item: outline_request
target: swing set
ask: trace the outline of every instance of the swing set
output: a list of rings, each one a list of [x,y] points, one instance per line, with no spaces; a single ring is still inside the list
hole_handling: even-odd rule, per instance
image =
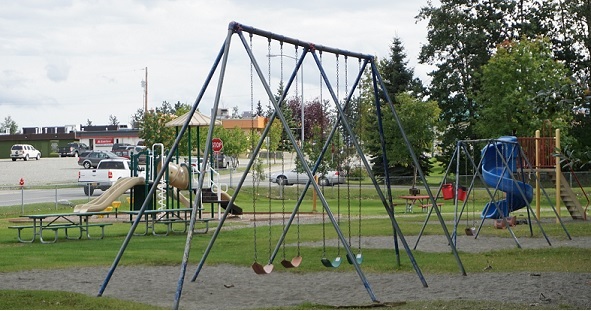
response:
[[[526,208],[530,236],[533,236],[532,220],[536,223],[547,242],[551,247],[551,243],[545,232],[540,221],[535,215],[531,205],[532,197],[532,187],[530,183],[534,181],[540,182],[531,163],[526,156],[516,138],[512,136],[504,136],[497,139],[465,140],[459,140],[440,185],[438,195],[442,195],[444,199],[454,199],[454,228],[452,236],[453,242],[457,242],[458,229],[464,212],[472,195],[472,225],[469,224],[469,216],[467,212],[465,234],[477,239],[486,219],[493,219],[503,227],[508,229],[518,248],[522,247],[511,227],[514,217],[510,217],[510,213],[520,208]],[[482,209],[479,224],[476,228],[475,205],[475,188],[477,184],[485,190],[490,200]],[[562,227],[568,239],[572,239],[561,219],[552,201],[546,191],[542,188],[545,197]],[[429,210],[414,247],[416,250],[433,210],[438,208],[435,204]],[[455,180],[449,177],[455,160]],[[480,149],[480,157],[475,156],[475,149]],[[465,168],[462,173],[460,167]]]
[[[321,261],[325,267],[337,268],[342,263],[341,248],[347,260],[354,268],[373,302],[379,302],[360,266],[364,260],[361,250],[361,186],[359,182],[358,220],[358,246],[355,254],[352,249],[352,225],[351,184],[347,183],[347,210],[348,236],[344,235],[341,225],[341,186],[337,184],[338,199],[336,218],[328,203],[320,184],[314,179],[330,147],[341,148],[341,137],[347,137],[347,145],[354,149],[360,165],[366,171],[391,222],[396,261],[400,265],[398,242],[402,245],[423,286],[428,286],[395,217],[386,149],[386,139],[382,124],[382,104],[392,114],[430,200],[435,205],[436,201],[427,183],[417,157],[412,148],[381,77],[374,56],[324,46],[302,41],[233,22],[229,24],[227,36],[190,112],[194,114],[215,74],[219,68],[219,78],[214,98],[211,118],[215,120],[221,98],[224,80],[234,67],[228,67],[232,38],[237,35],[250,63],[250,105],[253,112],[255,94],[263,93],[269,100],[270,116],[257,142],[251,140],[250,158],[229,202],[230,207],[239,195],[249,173],[253,179],[254,262],[252,268],[256,274],[272,274],[276,257],[283,248],[282,267],[293,268],[300,266],[303,260],[300,251],[300,226],[299,211],[308,189],[312,187],[322,205],[323,229],[323,255]],[[257,240],[262,233],[257,225],[257,209],[260,205],[256,196],[258,183],[252,171],[260,151],[265,143],[273,122],[278,119],[308,179],[301,191],[297,189],[298,199],[287,220],[285,200],[282,196],[282,231],[272,251],[271,203],[269,203],[268,243],[269,253],[267,262],[261,262],[258,257]],[[301,105],[304,104],[304,85],[303,64],[307,59],[307,66],[318,69],[320,102],[324,104],[323,91],[328,91],[330,99],[325,102],[334,106],[337,118],[329,127],[323,129],[323,139],[314,141],[322,146],[319,156],[309,165],[302,150],[303,141],[297,141],[281,108],[295,80],[296,96],[301,95]],[[353,95],[360,90],[359,83],[368,70],[374,97],[375,112],[377,116],[386,188],[385,194],[372,171],[359,142],[359,123],[353,128],[350,119]],[[283,56],[281,62],[280,95],[274,95],[271,86],[271,78],[274,72],[271,66],[272,47],[279,43],[281,56],[284,52],[284,45],[294,48],[295,64],[286,82],[283,81]],[[187,269],[197,208],[200,203],[197,199],[193,206],[194,211],[191,216],[173,307],[178,309]],[[196,280],[221,231],[230,209],[226,209],[210,239],[191,281]],[[286,257],[285,240],[294,221],[296,221],[298,246],[296,256],[289,261]],[[325,225],[330,224],[337,237],[337,253],[335,258],[329,258],[326,249]],[[435,209],[439,221],[462,275],[466,273],[440,211]],[[135,229],[134,222],[97,296],[102,295]],[[329,79],[322,54],[334,55],[336,80]],[[187,122],[180,130],[168,156],[163,162],[169,163],[187,127]],[[350,59],[356,59],[360,65],[350,87],[348,65]],[[345,84],[345,98],[340,98],[340,59],[344,60]],[[267,73],[263,72],[255,54],[267,53]],[[195,197],[200,198],[204,178],[202,173],[195,188]],[[302,73],[302,88],[298,95],[297,82],[298,73]],[[206,141],[212,141],[214,126],[211,122]],[[266,40],[266,49],[254,44],[254,40]],[[161,170],[155,178],[156,184],[162,177],[165,171]],[[138,220],[146,208],[145,202],[138,213]],[[211,151],[211,143],[205,146],[205,155]],[[246,77],[232,72],[232,77]],[[147,195],[151,196],[155,190],[153,186]],[[201,163],[204,170],[209,159]],[[255,86],[255,76],[260,83]],[[311,70],[305,70],[309,76]]]

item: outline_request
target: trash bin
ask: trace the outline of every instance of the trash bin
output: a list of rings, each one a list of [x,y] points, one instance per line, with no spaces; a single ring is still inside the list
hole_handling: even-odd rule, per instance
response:
[[[454,198],[454,188],[452,184],[450,183],[448,184],[443,184],[442,187],[442,193],[444,200],[449,200]]]

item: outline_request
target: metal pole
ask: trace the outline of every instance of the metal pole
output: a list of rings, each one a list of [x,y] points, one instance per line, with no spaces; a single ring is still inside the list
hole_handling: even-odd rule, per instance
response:
[[[305,123],[304,110],[304,71],[303,62],[301,65],[301,104],[300,102],[301,108],[301,143],[300,148],[304,148],[305,132],[304,121]]]
[[[21,214],[24,214],[24,186],[21,185]]]

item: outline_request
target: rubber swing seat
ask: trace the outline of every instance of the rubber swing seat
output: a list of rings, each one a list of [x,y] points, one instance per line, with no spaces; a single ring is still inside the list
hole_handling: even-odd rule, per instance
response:
[[[281,264],[286,268],[293,268],[297,267],[301,264],[302,260],[302,257],[300,256],[296,256],[290,261],[285,259],[281,261]]]
[[[264,266],[256,262],[254,262],[251,267],[252,267],[256,274],[270,274],[273,270],[274,266],[272,264],[268,264]]]
[[[333,260],[332,261],[326,258],[322,258],[321,260],[322,264],[326,267],[333,268],[339,267],[342,261],[340,256],[338,257],[337,257]]]
[[[355,255],[355,260],[357,263],[358,264],[362,264],[363,260],[362,254],[360,253]],[[349,264],[353,264],[354,262],[347,253],[347,262],[348,260]]]

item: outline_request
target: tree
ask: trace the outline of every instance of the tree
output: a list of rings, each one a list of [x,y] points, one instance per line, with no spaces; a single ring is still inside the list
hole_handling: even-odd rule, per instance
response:
[[[161,106],[143,113],[143,109],[138,109],[132,117],[135,123],[140,130],[139,135],[144,141],[145,146],[151,146],[156,143],[162,143],[165,147],[165,149],[170,150],[176,138],[176,132],[175,128],[165,126],[168,122],[191,110],[189,105],[177,102],[174,106],[164,100]],[[179,152],[183,155],[188,155],[188,143],[188,134],[186,132],[179,145]]]
[[[530,40],[524,38],[520,42],[507,41],[499,45],[495,54],[486,65],[482,66],[481,89],[477,95],[477,104],[476,131],[480,137],[498,137],[504,135],[532,136],[536,129],[540,129],[544,120],[551,120],[554,127],[562,129],[562,133],[566,136],[572,115],[572,104],[562,103],[555,98],[562,95],[562,89],[572,83],[568,78],[568,71],[562,64],[557,62],[552,58],[550,41],[546,39]],[[542,99],[537,95],[543,92],[553,94],[553,98],[548,101]]]
[[[440,0],[440,7],[435,7],[431,2],[420,10],[417,20],[428,20],[428,43],[422,46],[419,61],[436,66],[431,74],[430,98],[437,101],[442,111],[440,118],[443,125],[443,133],[440,146],[443,151],[442,161],[448,162],[455,147],[455,142],[460,139],[488,138],[478,136],[474,127],[475,121],[479,113],[476,97],[480,92],[481,85],[480,80],[482,66],[486,64],[498,45],[506,40],[513,41],[521,38],[532,39],[542,36],[550,38],[554,58],[563,62],[572,72],[572,79],[584,89],[589,89],[591,42],[590,36],[591,6],[590,1],[570,0],[561,0],[539,1],[532,0],[508,1],[490,1]],[[588,128],[591,124],[590,117],[569,126]],[[574,100],[582,95],[578,93],[568,100]]]
[[[387,93],[393,96],[402,92],[410,91],[417,96],[419,96],[424,92],[422,84],[418,78],[414,78],[414,70],[408,67],[407,55],[405,53],[403,44],[400,38],[394,36],[390,49],[389,58],[385,58],[379,61],[379,71],[386,87]]]
[[[473,122],[476,112],[474,95],[479,89],[479,82],[475,75],[488,60],[490,56],[490,50],[507,37],[513,37],[509,25],[509,21],[505,18],[514,7],[514,1],[490,1],[482,4],[478,1],[442,0],[440,7],[434,7],[431,3],[426,7],[422,8],[416,19],[421,20],[429,19],[428,30],[428,43],[422,46],[419,58],[420,62],[436,66],[435,70],[429,74],[432,78],[430,90],[430,98],[438,102],[441,112],[440,118],[443,128],[440,147],[443,153],[438,159],[447,163],[455,150],[456,140],[476,138],[474,133]]]
[[[119,121],[116,116],[112,115],[110,115],[109,118],[109,125],[119,125]]]
[[[223,142],[223,147],[222,151],[226,156],[230,157],[232,163],[232,167],[236,167],[238,163],[238,156],[246,152],[250,146],[249,137],[246,132],[238,127],[231,129],[226,129],[222,126],[216,125],[214,129],[213,137],[220,138]],[[200,136],[200,145],[204,149],[206,145],[207,134]]]
[[[423,87],[418,80],[413,78],[415,72],[407,66],[406,54],[400,39],[394,37],[390,50],[389,58],[381,60],[378,65],[378,69],[390,98],[393,102],[397,113],[407,134],[415,152],[420,159],[420,164],[423,170],[428,173],[430,168],[428,159],[423,155],[425,144],[419,137],[428,136],[425,131],[432,129],[435,121],[432,116],[423,115],[412,109],[421,110],[440,111],[432,108],[432,102],[423,103],[415,97],[421,95]],[[384,176],[383,152],[378,129],[377,109],[372,80],[366,75],[362,81],[362,94],[360,100],[361,118],[360,123],[363,129],[361,136],[364,143],[364,152],[369,155],[373,173],[377,176]],[[381,107],[383,132],[386,138],[386,151],[389,161],[388,170],[390,174],[403,175],[413,174],[414,170],[412,159],[405,143],[402,139],[399,127],[390,108],[387,104],[383,95],[378,98]],[[405,127],[410,127],[418,133],[411,133]],[[428,147],[434,139],[430,140]]]
[[[12,135],[16,134],[18,131],[18,127],[17,123],[13,120],[11,116],[7,116],[4,120],[0,125],[0,132],[5,133],[7,132]]]
[[[255,116],[264,116],[264,114],[260,100],[257,103]]]
[[[131,127],[134,129],[139,129],[141,124],[142,124],[145,113],[146,112],[142,109],[144,108],[139,108],[131,117]]]

